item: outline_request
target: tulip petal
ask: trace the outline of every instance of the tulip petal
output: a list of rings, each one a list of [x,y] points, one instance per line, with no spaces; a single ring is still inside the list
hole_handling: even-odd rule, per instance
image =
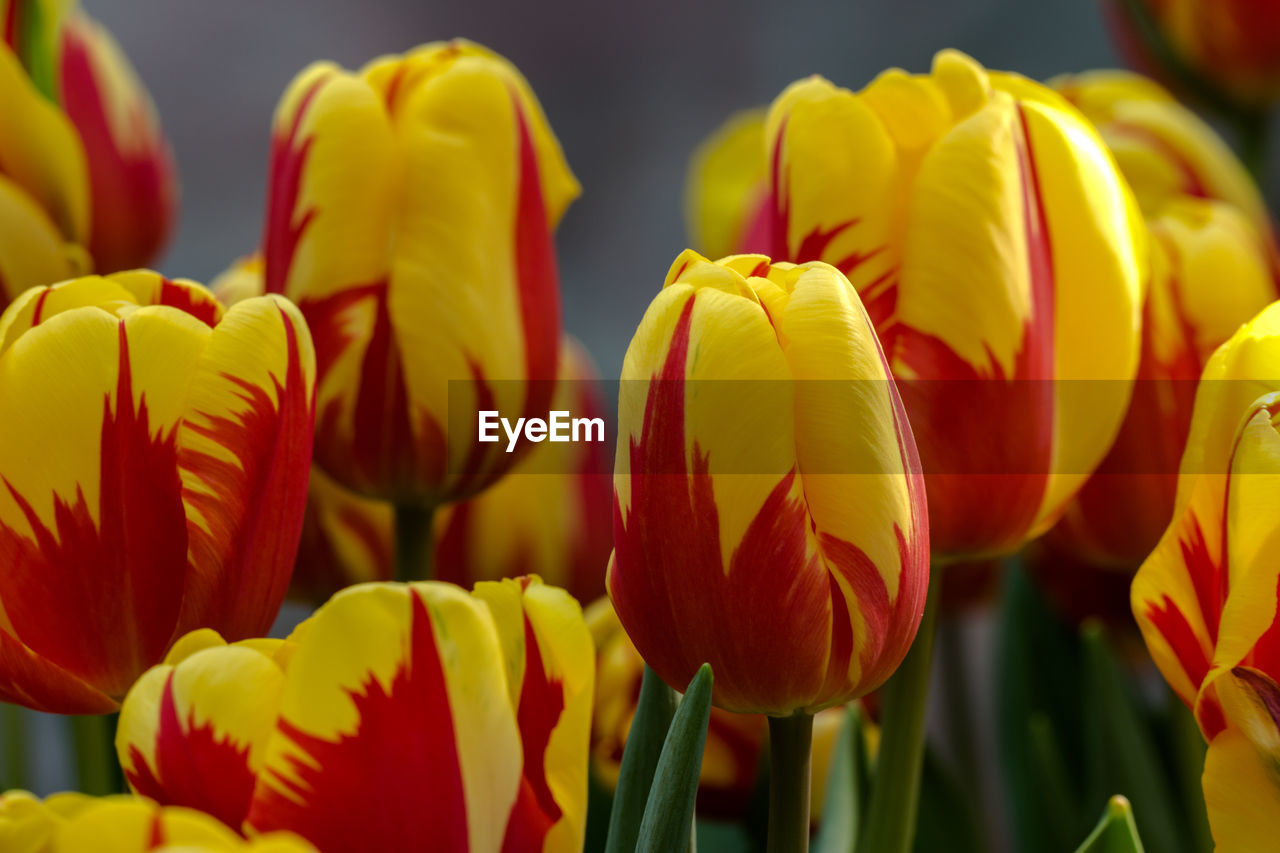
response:
[[[74,247],[64,242],[64,238],[48,215],[24,189],[0,172],[0,301],[7,303],[28,288],[69,278],[80,271],[79,256]]]
[[[4,628],[50,662],[118,697],[137,674],[162,655],[173,635],[174,623],[150,614],[176,614],[183,595],[187,544],[174,437],[187,382],[209,336],[209,328],[172,307],[126,308],[119,318],[99,308],[77,308],[59,313],[24,334],[0,356],[0,398],[26,416],[0,424],[0,469],[5,472],[6,489],[0,492],[0,550],[9,569],[0,578]],[[56,455],[40,450],[57,446]]]
[[[298,647],[287,670],[277,731],[270,742],[247,822],[255,830],[290,829],[329,851],[381,849],[497,850],[520,782],[520,737],[508,695],[498,637],[487,606],[453,586],[432,583],[407,586],[367,584],[340,592],[297,632]],[[351,814],[377,814],[376,822],[352,821]]]
[[[287,589],[305,507],[313,418],[314,349],[299,311],[286,300],[274,295],[245,300],[230,308],[214,330],[193,379],[177,441],[192,565],[191,585],[184,601],[184,625],[212,627],[231,640],[267,633]]]

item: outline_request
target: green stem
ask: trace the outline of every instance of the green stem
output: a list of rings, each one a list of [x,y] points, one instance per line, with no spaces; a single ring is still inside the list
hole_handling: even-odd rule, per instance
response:
[[[770,749],[770,785],[767,853],[804,853],[808,850],[810,823],[810,771],[813,716],[806,713],[798,713],[785,717],[769,717]]]
[[[3,715],[3,733],[5,748],[4,778],[0,782],[0,789],[26,789],[30,785],[27,749],[29,736],[28,729],[28,711],[20,706],[7,703],[3,703],[0,707],[0,711]]]
[[[96,796],[101,796],[117,792],[117,759],[114,744],[114,736],[116,715],[81,716],[69,717],[80,792]]]
[[[867,822],[863,828],[857,849],[860,853],[904,853],[912,849],[925,743],[925,720],[942,571],[936,565],[931,571],[927,602],[917,636],[902,664],[881,690],[883,704],[881,738]]]
[[[433,575],[434,541],[434,509],[426,509],[413,505],[397,505],[395,509],[395,580],[402,582],[429,580]]]

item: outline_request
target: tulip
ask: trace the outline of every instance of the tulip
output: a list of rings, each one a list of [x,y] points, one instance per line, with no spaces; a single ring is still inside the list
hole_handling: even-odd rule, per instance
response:
[[[1158,213],[1165,203],[1185,197],[1218,200],[1232,205],[1248,219],[1264,244],[1274,275],[1280,278],[1274,227],[1264,201],[1248,171],[1216,132],[1154,81],[1130,72],[1106,70],[1059,76],[1048,83],[1083,113],[1097,128],[1147,217]]]
[[[715,264],[688,250],[676,260],[630,343],[623,365],[614,500],[614,543],[606,584],[619,618],[644,659],[668,684],[684,686],[704,661],[715,671],[714,703],[725,710],[780,715],[821,710],[872,691],[887,679],[905,655],[921,618],[928,581],[928,521],[912,433],[869,321],[848,281],[828,264],[772,264],[762,256],[736,256]]]
[[[600,599],[587,608],[586,617],[596,648],[596,686],[592,731],[591,762],[596,779],[609,791],[616,787],[627,738],[635,712],[645,663],[625,633],[608,599]],[[700,771],[697,804],[699,814],[736,820],[744,818],[752,807],[766,742],[767,722],[764,716],[737,714],[712,707]],[[815,825],[821,821],[827,775],[848,712],[842,705],[819,712],[814,718],[812,778],[814,808],[811,817]]]
[[[1101,465],[1073,501],[1050,536],[1054,548],[1065,549],[1095,565],[1133,570],[1154,548],[1173,516],[1178,466],[1190,426],[1196,381],[1211,353],[1242,323],[1277,297],[1255,230],[1240,212],[1225,203],[1185,198],[1164,204],[1160,213],[1149,219],[1151,263],[1144,317],[1142,353],[1134,395],[1118,437]]]
[[[354,74],[327,63],[313,64],[292,81],[276,112],[269,163],[267,212],[263,242],[265,289],[297,301],[315,336],[318,362],[316,462],[347,488],[402,505],[426,507],[475,494],[501,476],[518,457],[499,446],[449,436],[448,411],[472,413],[455,421],[474,430],[477,409],[545,417],[553,390],[560,333],[558,285],[552,231],[578,188],[538,102],[523,77],[503,58],[477,45],[456,41],[427,45],[402,56],[380,58]]]
[[[84,278],[25,292],[0,317],[0,400],[7,411],[25,413],[0,424],[0,471],[8,486],[0,498],[0,550],[6,570],[0,578],[0,698],[37,709],[65,713],[100,713],[112,710],[139,675],[163,657],[176,636],[206,626],[233,640],[261,634],[271,625],[285,593],[301,526],[311,445],[314,364],[310,336],[296,308],[278,295],[248,300],[228,310],[196,283],[136,272]]]
[[[785,261],[828,261],[848,276],[872,319],[911,418],[928,484],[933,554],[950,559],[1005,555],[1046,530],[1108,450],[1123,418],[1138,360],[1143,235],[1137,207],[1097,134],[1073,108],[1050,90],[1014,74],[989,71],[955,50],[937,54],[931,74],[914,76],[890,69],[856,95],[815,76],[791,85],[771,106],[765,135],[771,166],[771,256]]]
[[[1280,476],[1280,380],[1274,366],[1280,362],[1280,303],[1274,303],[1238,331],[1208,360],[1197,392],[1188,442],[1182,461],[1173,520],[1159,544],[1134,577],[1131,604],[1150,653],[1167,681],[1194,713],[1209,746],[1202,782],[1213,836],[1221,853],[1256,850],[1259,839],[1274,837],[1280,829],[1280,785],[1273,771],[1280,754],[1280,686],[1280,636],[1276,629],[1278,568],[1269,546],[1280,529],[1280,517],[1275,498]]]
[[[579,608],[568,594],[532,578],[479,584],[471,595],[447,583],[363,584],[340,592],[283,641],[254,640],[228,645],[208,631],[184,636],[166,661],[142,676],[125,701],[116,745],[132,788],[161,802],[201,809],[246,832],[292,831],[324,850],[580,851],[584,840],[588,741],[594,670],[592,644]]]
[[[1280,95],[1280,9],[1271,0],[1219,0],[1209,3],[1192,0],[1109,0],[1104,5],[1120,46],[1141,66],[1160,73],[1185,91],[1238,109],[1264,107]]]
[[[720,257],[767,247],[769,221],[765,205],[768,193],[768,170],[764,141],[765,110],[756,108],[735,114],[699,147],[691,163],[686,188],[686,215],[691,242],[699,252],[709,257]]]
[[[0,0],[0,20],[11,23],[0,43],[0,112],[5,115],[6,132],[0,136],[0,160],[5,166],[0,185],[0,298],[6,304],[27,288],[69,278],[94,268],[103,273],[144,266],[154,260],[171,230],[176,204],[176,178],[172,157],[148,95],[115,42],[103,28],[79,12],[66,12],[32,0]]]
[[[161,804],[190,807],[216,817],[229,827],[240,828],[246,815],[268,739],[276,725],[285,668],[295,644],[279,640],[246,640],[229,645],[215,632],[205,629],[186,634],[170,651],[162,663],[148,670],[131,689],[122,706],[116,736],[116,750],[130,789]]]
[[[104,843],[109,843],[109,849],[123,853],[179,849],[193,853],[315,853],[314,847],[290,833],[271,833],[247,841],[209,816],[187,808],[163,807],[143,798],[131,796],[90,797],[75,793],[55,794],[42,801],[24,791],[8,791],[0,795],[0,848],[10,853],[74,853],[104,849]]]
[[[96,270],[105,273],[142,267],[153,262],[167,243],[176,217],[178,187],[174,159],[149,95],[113,38],[102,26],[80,12],[69,16],[63,29],[59,81],[59,101],[83,143],[89,179],[91,218],[88,249]]]

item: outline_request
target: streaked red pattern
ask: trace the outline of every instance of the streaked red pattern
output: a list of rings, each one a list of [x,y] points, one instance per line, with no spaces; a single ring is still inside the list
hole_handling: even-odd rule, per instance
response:
[[[135,792],[152,799],[162,806],[183,806],[207,813],[239,832],[246,815],[256,778],[248,763],[248,745],[237,744],[226,735],[220,734],[211,720],[197,725],[194,708],[190,710],[184,727],[177,711],[173,690],[173,673],[169,672],[163,689],[154,744],[155,763],[153,767],[137,744],[130,744],[130,759],[135,771],[125,771],[129,783]]]
[[[358,712],[355,731],[338,733],[331,738],[303,730],[286,718],[279,719],[277,736],[287,737],[303,754],[288,760],[288,775],[269,768],[260,775],[246,823],[256,831],[289,830],[303,836],[327,853],[397,850],[468,851],[469,843],[466,805],[449,694],[430,615],[418,592],[409,590],[410,628],[403,660],[386,688],[371,674],[360,687],[345,689]]]
[[[607,581],[618,616],[647,662],[670,684],[684,687],[702,662],[710,662],[716,674],[715,704],[730,710],[763,711],[810,706],[871,691],[899,662],[917,626],[925,598],[907,575],[907,567],[921,563],[899,532],[900,593],[891,616],[885,612],[890,605],[879,570],[858,547],[821,533],[815,549],[809,539],[813,523],[802,502],[790,498],[795,470],[782,477],[765,501],[732,554],[726,573],[720,547],[718,518],[707,455],[695,444],[689,474],[644,473],[690,468],[685,443],[684,386],[690,322],[696,295],[691,295],[678,320],[664,364],[650,387],[640,439],[630,441],[631,507],[625,518],[618,494],[614,499],[614,561]],[[846,599],[835,584],[838,572],[853,590],[869,632],[882,629],[863,649],[854,649]],[[857,652],[864,669],[860,684],[847,685],[850,659]],[[907,625],[893,631],[900,609],[915,610]]]
[[[564,813],[556,800],[547,780],[546,754],[550,739],[564,712],[566,704],[564,685],[561,679],[551,677],[545,667],[542,650],[528,616],[524,613],[525,666],[517,712],[517,721],[521,736],[524,762],[521,786],[504,836],[503,850],[507,853],[541,850],[547,833]]]
[[[187,521],[192,577],[183,608],[184,627],[211,626],[230,641],[265,634],[272,624],[287,590],[296,556],[306,502],[311,457],[314,407],[303,373],[297,332],[289,315],[279,309],[288,353],[284,379],[273,377],[275,404],[265,388],[227,374],[223,378],[237,387],[246,409],[226,416],[205,414],[207,425],[188,417],[186,427],[231,451],[232,461],[185,447],[177,459],[184,472],[193,474],[210,487],[211,494],[185,488],[182,496],[187,505],[204,519],[204,528],[191,518]]]
[[[111,394],[103,398],[97,525],[93,521],[83,493],[79,489],[73,503],[53,494],[55,524],[51,530],[36,515],[29,498],[4,482],[34,532],[31,537],[0,522],[0,561],[7,569],[0,576],[0,596],[16,637],[30,649],[64,671],[114,697],[121,697],[141,672],[161,658],[173,637],[187,573],[187,528],[173,431],[152,433],[145,393],[135,405],[125,324],[119,323],[118,375],[113,408]],[[34,696],[42,687],[20,686]]]
[[[161,278],[159,296],[156,304],[177,308],[201,321],[210,327],[216,326],[220,319],[219,303],[211,295],[205,298],[198,297],[192,289],[178,285],[167,278]]]
[[[288,129],[283,132],[278,127],[272,135],[268,169],[266,212],[262,242],[265,292],[283,294],[301,237],[317,212],[309,207],[295,224],[294,220],[301,188],[301,181],[313,138],[298,139],[306,115],[323,86],[332,78],[332,74],[325,74],[318,77],[302,96]]]
[[[1113,120],[1105,124],[1105,130],[1137,141],[1152,148],[1173,165],[1181,180],[1179,191],[1183,194],[1198,198],[1210,198],[1214,197],[1205,185],[1194,163],[1168,138],[1150,128],[1124,121]]]
[[[96,48],[92,29],[72,16],[63,29],[59,81],[61,105],[78,132],[84,146],[90,182],[91,226],[88,249],[99,274],[149,266],[169,239],[176,212],[176,171],[171,151],[140,95],[130,104],[124,124],[113,123],[106,109],[106,94],[99,83],[93,54]],[[118,134],[123,132],[135,137],[146,134],[145,144],[140,146],[138,138],[120,139]]]
[[[1051,464],[1055,399],[1050,379],[1054,376],[1054,284],[1051,239],[1025,113],[1019,104],[1015,137],[1022,191],[1032,307],[1011,374],[1006,377],[989,349],[990,376],[960,357],[943,339],[905,325],[898,316],[899,272],[895,265],[863,284],[860,296],[894,372],[900,375],[898,387],[912,422],[928,485],[932,544],[935,552],[949,555],[999,553],[1018,546],[1039,514]],[[792,210],[788,176],[782,157],[787,124],[783,121],[773,147],[771,197],[765,208],[773,212],[771,256],[792,262],[827,261],[852,278],[853,271],[885,250],[884,246],[839,257],[827,257],[832,240],[860,223],[857,217],[826,229],[817,224],[795,247],[789,244]],[[1004,413],[999,424],[992,424],[991,411]],[[976,473],[984,471],[1035,472],[1010,474]]]

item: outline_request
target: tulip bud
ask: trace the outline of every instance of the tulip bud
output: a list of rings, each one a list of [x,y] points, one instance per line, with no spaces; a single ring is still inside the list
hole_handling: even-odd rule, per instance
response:
[[[153,263],[168,240],[177,214],[177,178],[173,157],[149,95],[116,42],[102,26],[81,13],[68,16],[62,35],[59,101],[80,135],[87,163],[92,213],[88,249],[98,273],[106,273],[146,266]]]
[[[0,577],[0,603],[5,615],[0,641],[0,697],[29,707],[64,713],[109,712],[143,671],[162,659],[174,638],[195,627],[210,627],[232,640],[261,634],[271,625],[287,588],[304,507],[313,411],[314,355],[305,323],[292,304],[278,296],[254,298],[227,310],[201,286],[146,271],[77,279],[24,293],[0,317],[0,401],[7,411],[24,413],[0,423],[0,472],[9,487],[0,496],[0,549],[7,569]]]
[[[217,818],[237,830],[246,816],[268,737],[274,729],[287,660],[294,646],[281,640],[248,640],[230,645],[208,629],[189,633],[172,648],[163,663],[148,670],[130,690],[122,706],[115,744],[126,779],[133,790],[160,803],[192,807]]]
[[[1048,528],[1108,449],[1122,420],[1137,364],[1141,293],[1141,221],[1129,193],[1097,135],[1074,109],[1053,92],[1018,75],[989,71],[956,51],[942,51],[928,76],[889,70],[856,95],[816,77],[794,83],[772,104],[765,134],[772,168],[771,256],[798,262],[826,260],[847,275],[872,317],[913,425],[927,479],[934,556],[954,558],[1007,554]]]
[[[877,688],[900,663],[920,624],[928,580],[928,525],[914,440],[870,321],[845,277],[827,264],[772,264],[762,256],[734,256],[716,264],[687,251],[678,258],[632,339],[623,367],[614,499],[614,544],[607,584],[619,618],[646,661],[668,684],[684,686],[704,661],[715,671],[714,702],[727,710],[784,715],[838,704]]]
[[[477,45],[459,41],[427,45],[400,57],[382,58],[353,74],[326,63],[312,65],[294,80],[277,109],[269,168],[269,189],[263,247],[266,291],[285,294],[298,303],[316,338],[319,370],[316,457],[322,467],[348,488],[398,503],[430,505],[474,494],[496,480],[518,458],[498,445],[448,440],[448,411],[491,409],[544,417],[553,391],[560,334],[558,282],[551,231],[579,189],[529,85],[506,60]]]
[[[1190,432],[1182,462],[1173,521],[1134,579],[1130,601],[1152,657],[1173,689],[1194,712],[1209,745],[1203,782],[1211,826],[1219,851],[1244,851],[1273,829],[1280,788],[1272,771],[1280,755],[1280,722],[1274,709],[1280,708],[1280,633],[1277,629],[1277,583],[1280,573],[1271,551],[1280,523],[1275,496],[1280,485],[1280,382],[1275,367],[1280,361],[1280,303],[1274,303],[1238,331],[1209,358],[1197,390]]]
[[[1192,0],[1108,0],[1103,5],[1119,45],[1135,64],[1156,73],[1183,92],[1239,109],[1265,107],[1280,94],[1280,8],[1270,0],[1219,0],[1209,3]]]

